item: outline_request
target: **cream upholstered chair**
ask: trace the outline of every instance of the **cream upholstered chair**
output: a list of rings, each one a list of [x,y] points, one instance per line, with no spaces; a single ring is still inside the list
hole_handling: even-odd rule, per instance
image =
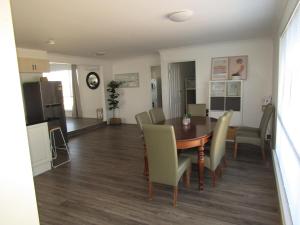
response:
[[[241,127],[237,129],[235,140],[235,145],[233,155],[234,159],[238,158],[237,157],[238,144],[242,143],[246,143],[258,146],[261,148],[262,156],[262,157],[264,161],[266,157],[265,154],[265,138],[269,121],[271,117],[274,112],[274,107],[272,104],[268,104],[265,109],[261,120],[259,128],[247,127]]]
[[[136,115],[135,114],[135,118],[139,127],[141,132],[141,136],[144,142],[143,129],[143,125],[148,124],[152,124],[152,121],[150,117],[148,112],[145,111],[145,112],[140,113]],[[144,175],[147,176],[148,176],[148,164],[147,155],[147,151],[145,143],[144,144]]]
[[[143,127],[145,141],[147,149],[148,160],[149,170],[149,177],[148,181],[149,187],[149,196],[152,200],[152,193],[153,183],[158,183],[173,186],[173,204],[174,208],[176,205],[178,190],[178,183],[183,174],[185,173],[185,182],[188,187],[189,185],[189,180],[191,164],[191,158],[182,156],[177,157],[176,140],[173,126],[167,125],[154,125],[144,124]]]
[[[225,127],[226,131],[226,135],[227,135],[228,129],[230,125],[231,117],[232,119],[233,113],[235,111],[231,110],[226,112],[225,111],[225,115],[224,113],[226,120],[226,129]],[[224,148],[223,157],[224,166],[227,166],[226,155],[226,148]]]
[[[192,116],[201,116],[205,117],[206,115],[206,104],[188,104],[188,113]]]
[[[152,124],[152,121],[150,117],[148,112],[145,111],[145,112],[140,113],[136,115],[135,116],[136,121],[142,133],[143,133],[143,128],[142,128],[144,124]]]
[[[153,124],[157,124],[162,122],[165,121],[165,116],[163,111],[162,108],[154,108],[150,110],[149,111],[149,112],[151,119],[153,123]]]
[[[218,169],[220,169],[220,164],[224,156],[227,132],[228,127],[227,122],[228,118],[225,114],[219,118],[215,126],[210,147],[209,156],[205,154],[205,167],[209,169],[211,173],[212,179],[212,184],[214,188],[216,184],[216,174]],[[190,156],[192,160],[192,163],[198,164],[198,156],[197,152],[187,151],[185,154],[184,150],[181,155],[184,156]]]

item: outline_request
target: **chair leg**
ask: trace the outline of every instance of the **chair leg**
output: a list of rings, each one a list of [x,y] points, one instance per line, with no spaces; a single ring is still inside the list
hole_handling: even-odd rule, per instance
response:
[[[236,161],[237,155],[237,150],[238,144],[236,141],[234,145],[233,157]]]
[[[152,182],[148,181],[148,188],[149,200],[152,200],[153,198],[153,186]]]
[[[221,164],[220,164],[217,169],[219,170],[219,174],[221,178],[223,174],[223,168]]]
[[[144,145],[144,176],[148,177],[149,175],[148,161],[147,156],[147,151],[145,143]]]
[[[228,166],[226,158],[226,155],[224,155],[223,158],[223,164],[225,168]]]
[[[262,155],[262,159],[265,161],[266,160],[265,147],[263,146],[261,146]]]
[[[212,183],[212,187],[215,187],[216,185],[216,172],[215,171],[211,171]]]
[[[173,189],[173,207],[176,207],[178,192],[178,186],[174,186]]]
[[[184,176],[184,182],[186,187],[190,187],[190,168],[189,168],[185,171]]]

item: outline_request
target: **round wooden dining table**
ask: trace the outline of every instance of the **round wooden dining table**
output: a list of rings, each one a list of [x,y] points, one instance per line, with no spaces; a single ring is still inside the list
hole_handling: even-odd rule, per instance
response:
[[[182,118],[178,118],[168,119],[160,124],[164,124],[173,125],[175,133],[177,149],[180,150],[184,150],[197,147],[198,151],[198,167],[199,185],[199,189],[202,190],[204,189],[204,146],[208,141],[212,135],[213,130],[218,119],[206,117],[193,116],[195,117],[191,117],[191,123],[188,125],[182,125]]]

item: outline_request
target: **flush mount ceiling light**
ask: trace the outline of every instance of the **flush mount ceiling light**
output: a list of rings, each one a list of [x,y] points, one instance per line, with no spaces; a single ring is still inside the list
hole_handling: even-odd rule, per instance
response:
[[[95,55],[97,56],[101,56],[105,55],[106,52],[102,51],[98,51],[100,52],[96,52]]]
[[[189,20],[192,16],[194,14],[193,11],[186,9],[187,10],[182,10],[178,11],[168,14],[168,18],[172,21],[177,22],[183,22]]]
[[[46,43],[49,45],[55,45],[55,40],[51,39],[49,39]]]

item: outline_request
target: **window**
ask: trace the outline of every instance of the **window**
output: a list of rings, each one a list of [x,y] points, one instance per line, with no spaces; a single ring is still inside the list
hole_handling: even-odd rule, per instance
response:
[[[69,64],[63,64],[51,63],[50,66],[50,72],[48,73],[43,73],[44,78],[45,76],[50,81],[61,81],[62,83],[63,91],[64,103],[64,107],[66,111],[72,111],[73,103],[73,97],[72,78],[72,74],[71,65]]]
[[[299,135],[300,125],[300,119],[299,115],[300,109],[300,68],[299,64],[300,54],[300,10],[298,6],[286,30],[282,35],[280,41],[280,66],[278,88],[277,128],[276,141],[276,153],[278,158],[281,171],[291,214],[294,224],[300,224],[300,215],[298,211],[300,207],[300,190],[300,141]]]

